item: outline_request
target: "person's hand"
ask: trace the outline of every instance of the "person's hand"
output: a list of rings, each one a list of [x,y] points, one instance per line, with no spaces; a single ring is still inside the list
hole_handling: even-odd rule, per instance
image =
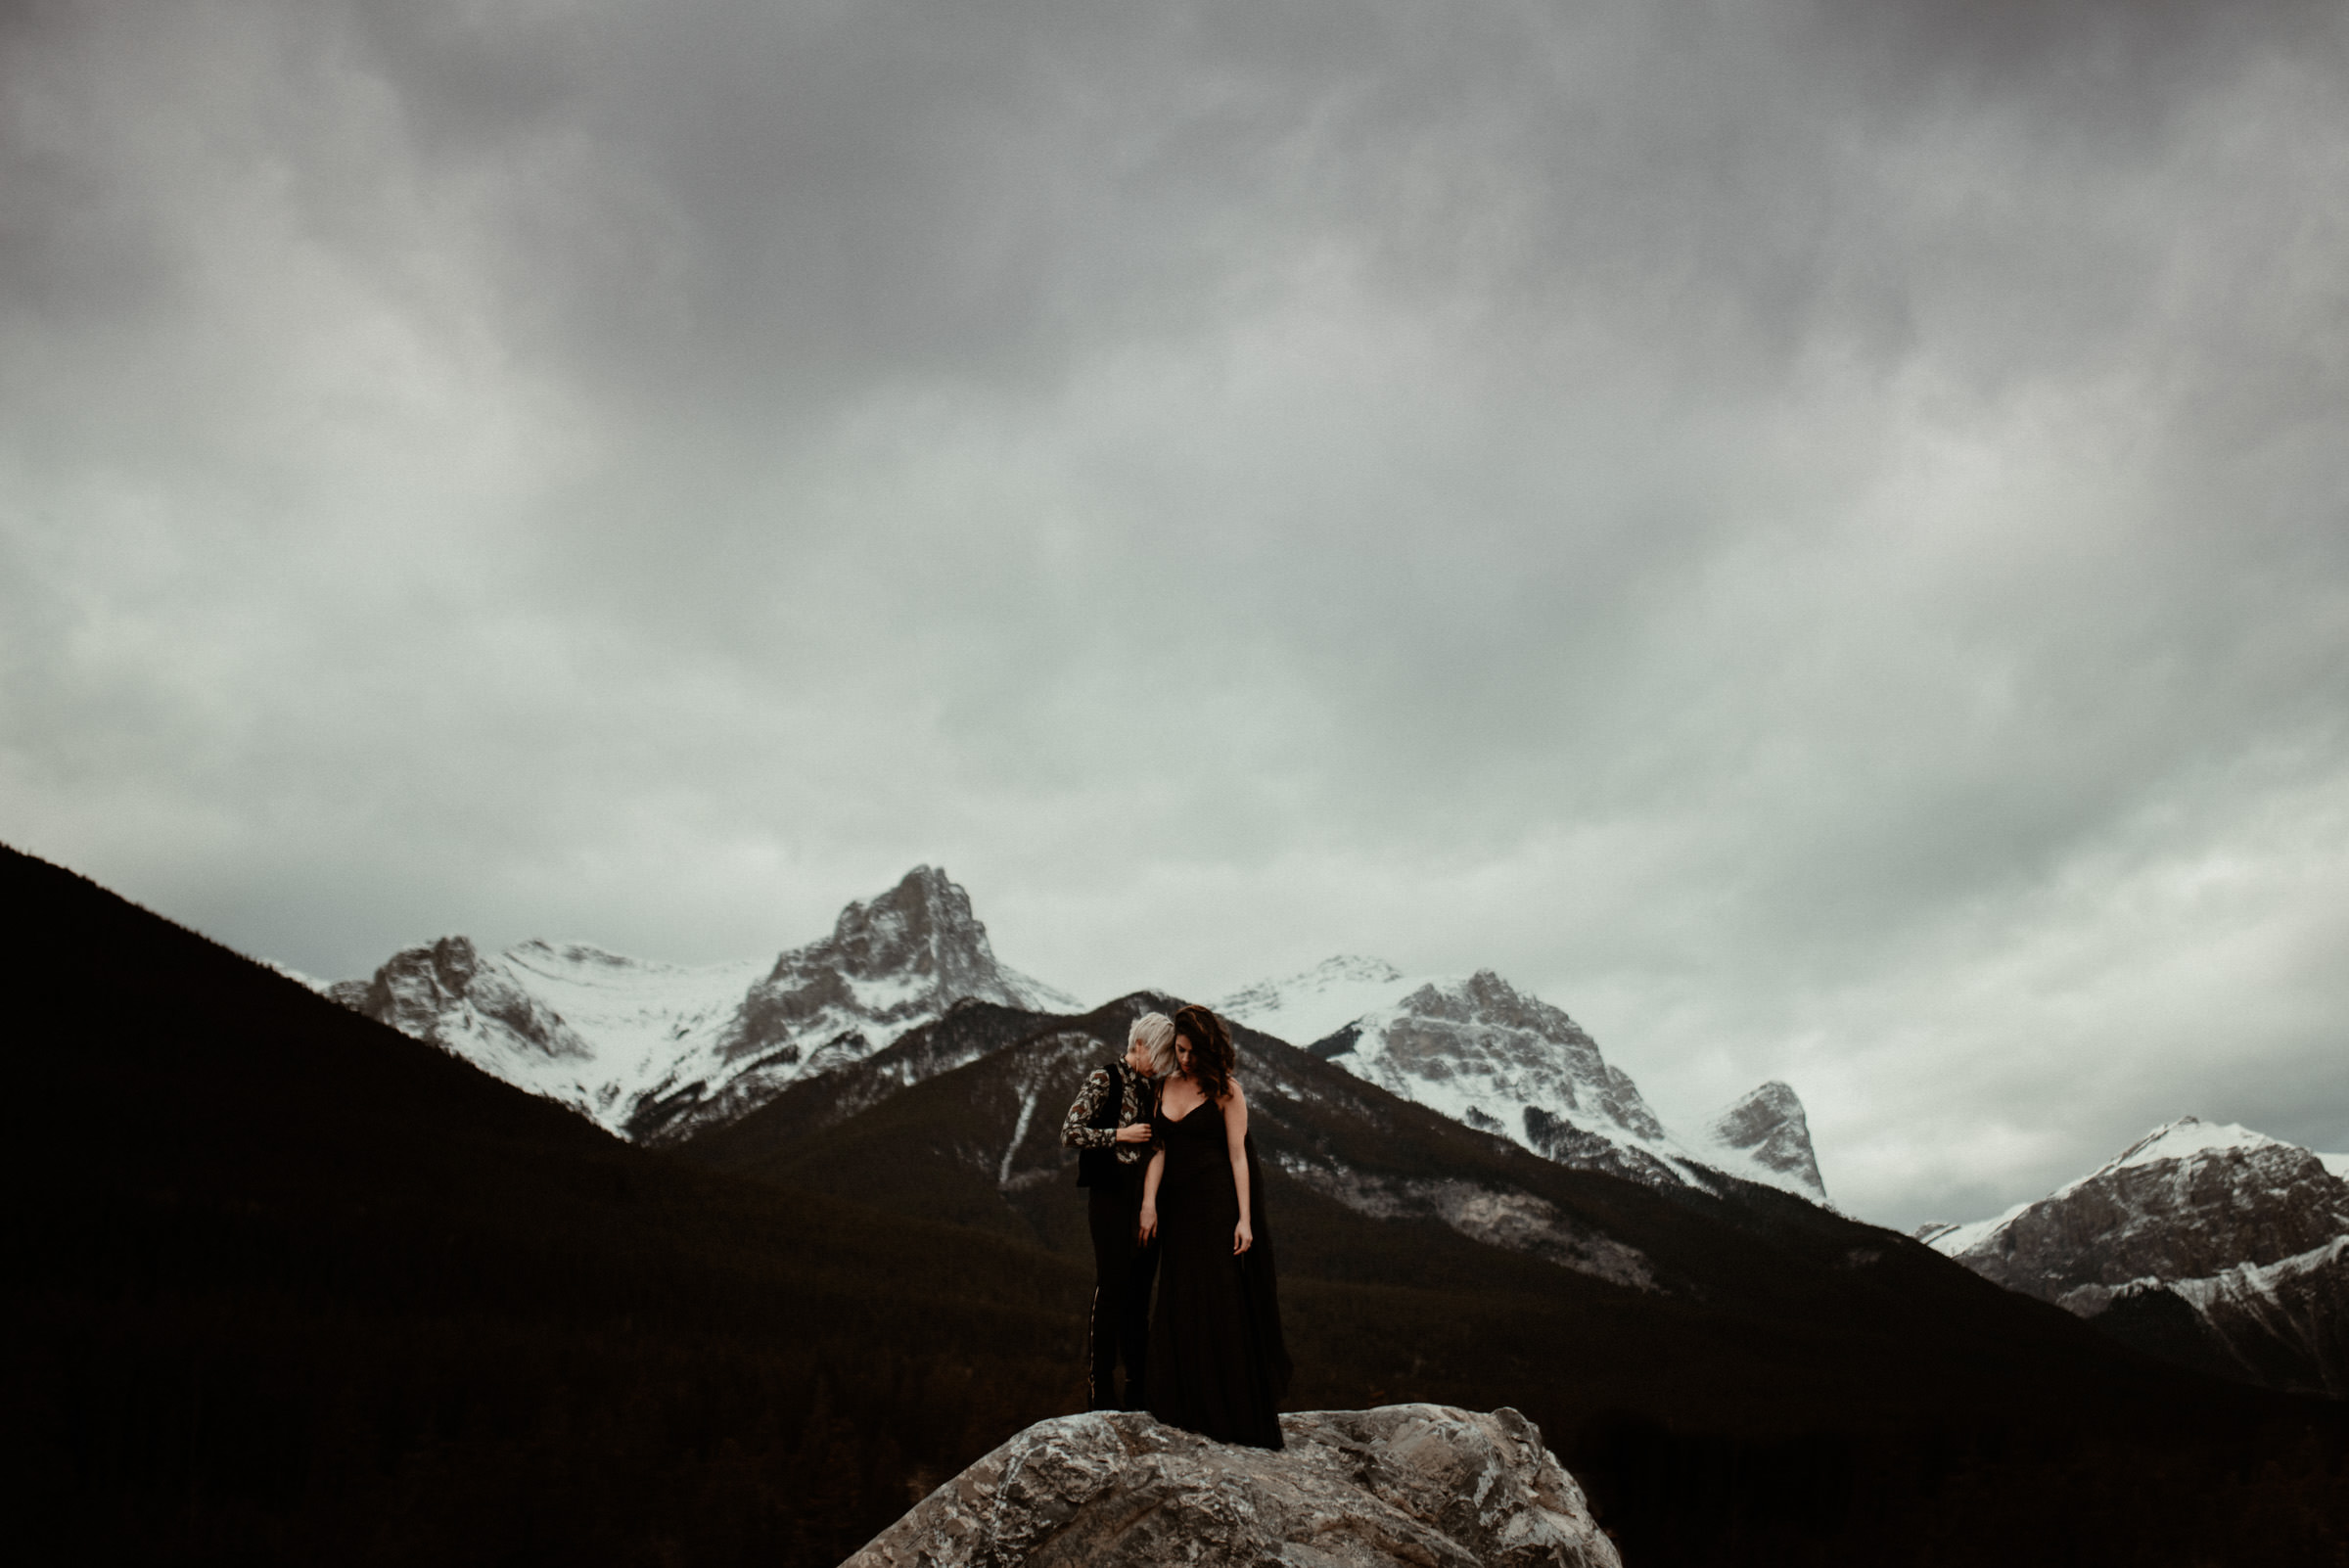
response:
[[[1115,1133],[1115,1141],[1122,1143],[1145,1143],[1152,1137],[1152,1126],[1144,1121],[1121,1126]]]
[[[1253,1244],[1253,1236],[1252,1227],[1248,1219],[1243,1217],[1235,1226],[1234,1241],[1234,1256],[1244,1254],[1250,1250]]]
[[[1140,1210],[1139,1229],[1138,1240],[1145,1243],[1153,1239],[1158,1229],[1158,1218],[1154,1203],[1145,1203]]]

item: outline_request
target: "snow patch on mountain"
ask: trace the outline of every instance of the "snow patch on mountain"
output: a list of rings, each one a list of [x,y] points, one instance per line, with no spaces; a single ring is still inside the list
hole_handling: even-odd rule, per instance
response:
[[[1276,1156],[1278,1165],[1292,1178],[1355,1211],[1376,1219],[1432,1218],[1484,1244],[1528,1254],[1629,1289],[1660,1291],[1649,1260],[1635,1249],[1571,1219],[1545,1200],[1517,1188],[1482,1184],[1456,1179],[1410,1178],[1371,1175],[1335,1159],[1291,1152]]]
[[[312,976],[274,959],[262,958],[257,961],[270,970],[319,994],[331,996],[335,983]]]
[[[745,1113],[799,1078],[861,1060],[969,996],[1034,1011],[1077,1011],[1075,999],[999,964],[963,890],[939,870],[923,865],[887,893],[844,908],[829,937],[774,958],[691,967],[635,959],[587,945],[532,942],[487,955],[460,935],[395,953],[371,979],[322,988],[339,1001],[472,1061],[496,1077],[576,1107],[616,1133],[662,1143]]]
[[[1990,1219],[1968,1222],[1931,1222],[1917,1227],[1912,1233],[1915,1238],[1951,1257],[1977,1249],[1990,1237],[2000,1232],[2033,1207],[2035,1200],[2026,1200]]]
[[[1368,1014],[1392,1006],[1427,981],[1408,978],[1383,959],[1340,954],[1311,969],[1282,979],[1262,981],[1216,1002],[1214,1011],[1291,1044],[1309,1048]]]
[[[2114,1171],[2171,1160],[2195,1160],[2223,1151],[2293,1147],[2281,1141],[2234,1124],[2209,1124],[2189,1116],[2153,1130],[2074,1186],[2079,1185]]]
[[[2275,1301],[2293,1282],[2324,1269],[2339,1267],[2349,1255],[2349,1234],[2321,1246],[2266,1265],[2239,1264],[2215,1275],[2170,1283],[2171,1287],[2197,1309],[2208,1312],[2222,1300],[2248,1301]]]

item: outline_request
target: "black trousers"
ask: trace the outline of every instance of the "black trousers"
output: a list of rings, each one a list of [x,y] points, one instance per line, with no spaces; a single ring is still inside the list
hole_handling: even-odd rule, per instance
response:
[[[1132,1177],[1088,1189],[1088,1222],[1096,1264],[1096,1283],[1088,1328],[1088,1409],[1142,1408],[1145,1401],[1149,1313],[1159,1252],[1156,1240],[1141,1245],[1137,1236],[1142,1187],[1138,1166]],[[1126,1388],[1122,1402],[1115,1385],[1115,1371],[1122,1357],[1126,1367]]]

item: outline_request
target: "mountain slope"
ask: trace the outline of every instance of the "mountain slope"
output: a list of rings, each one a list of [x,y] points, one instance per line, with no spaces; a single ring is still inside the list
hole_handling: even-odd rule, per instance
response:
[[[2331,1169],[2327,1158],[2231,1124],[2207,1124],[2189,1117],[2154,1130],[2103,1166],[2048,1196],[1982,1222],[1923,1226],[1918,1237],[1986,1278],[2067,1309],[2144,1348],[2204,1369],[2283,1388],[2349,1396],[2349,1182]]]
[[[2254,1408],[2211,1384],[2162,1373],[2062,1314],[1971,1277],[1920,1246],[1773,1189],[1720,1177],[1716,1194],[1563,1166],[1384,1091],[1326,1062],[1243,1027],[1235,1031],[1260,1152],[1303,1405],[1356,1405],[1404,1396],[1516,1406],[1534,1415],[1568,1465],[1589,1480],[1631,1561],[1965,1561],[1923,1544],[1965,1534],[1942,1509],[1973,1509],[2039,1540],[2067,1541],[2066,1562],[2117,1561],[2160,1546],[2136,1531],[2137,1490],[2153,1473],[2200,1476],[2199,1463],[2163,1455],[2184,1409],[2195,1410],[2191,1447]],[[882,1056],[835,1076],[859,1082],[827,1098],[822,1080],[797,1084],[758,1112],[686,1142],[684,1155],[793,1187],[979,1227],[1085,1260],[1084,1209],[1057,1125],[1086,1067],[1115,1051],[1131,1017],[1176,999],[1144,992],[1076,1017],[959,1010],[898,1047],[951,1066],[904,1084]],[[2278,1521],[2312,1518],[2294,1494],[2276,1500]],[[1833,1518],[1833,1547],[1798,1518]],[[1854,1498],[1888,1527],[1884,1536],[1856,1520]],[[1935,1454],[1967,1453],[1961,1483]]]
[[[801,1077],[857,1060],[969,997],[1014,1007],[1074,1005],[1065,995],[999,963],[963,889],[936,868],[921,865],[886,894],[846,906],[828,937],[773,959],[690,968],[630,958],[586,945],[532,942],[490,955],[460,935],[400,951],[368,979],[324,988],[337,1001],[462,1057],[503,1080],[567,1104],[634,1140],[660,1144],[740,1114]]]
[[[1080,1318],[1090,1276],[1036,1247],[731,1179],[625,1144],[564,1109],[343,1008],[55,867],[0,850],[0,900],[22,923],[0,954],[0,978],[17,997],[1,1046],[17,1090],[43,1109],[10,1136],[8,1411],[20,1452],[11,1534],[23,1561],[95,1564],[750,1561],[827,1568],[991,1443],[1082,1398]]]
[[[1346,955],[1283,980],[1259,982],[1217,1004],[1225,1016],[1298,1044],[1383,1088],[1562,1163],[1663,1184],[1711,1189],[1714,1171],[1827,1202],[1799,1097],[1783,1083],[1766,1084],[1718,1114],[1694,1134],[1675,1134],[1656,1116],[1627,1073],[1605,1061],[1594,1039],[1562,1010],[1517,991],[1490,969],[1465,977],[1413,980],[1380,960]]]

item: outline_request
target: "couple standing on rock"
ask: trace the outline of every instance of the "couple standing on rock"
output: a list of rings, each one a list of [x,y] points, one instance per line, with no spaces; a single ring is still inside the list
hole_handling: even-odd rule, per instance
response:
[[[1209,1009],[1191,1004],[1173,1015],[1147,1013],[1132,1024],[1126,1058],[1093,1070],[1064,1122],[1063,1142],[1080,1150],[1078,1184],[1089,1189],[1089,1225],[1098,1270],[1089,1327],[1088,1408],[1118,1408],[1114,1375],[1122,1354],[1127,1371],[1124,1408],[1145,1408],[1161,1420],[1213,1439],[1271,1449],[1283,1447],[1276,1409],[1292,1371],[1279,1321],[1273,1251],[1266,1221],[1261,1171],[1247,1128],[1247,1101],[1233,1074],[1236,1054],[1227,1026]]]

